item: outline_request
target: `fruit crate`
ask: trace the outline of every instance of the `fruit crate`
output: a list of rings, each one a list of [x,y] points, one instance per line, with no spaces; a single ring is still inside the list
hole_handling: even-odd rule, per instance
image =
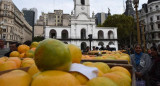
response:
[[[126,68],[131,74],[132,84],[131,82],[132,85],[130,86],[136,86],[136,82],[135,73],[133,70],[133,68],[131,64],[128,64],[128,60],[126,64],[126,61],[122,61],[121,59],[121,61],[109,60],[83,60],[80,62],[84,63],[82,62],[104,62],[105,63],[111,68],[115,66],[120,66]],[[117,62],[117,63],[116,64],[116,62]]]
[[[28,71],[30,67],[26,67],[22,68],[14,69],[4,71],[0,71],[0,75],[1,75],[8,72],[15,70],[22,70],[27,72]]]
[[[110,69],[111,68],[115,66],[120,66],[125,68],[131,73],[132,85],[130,86],[136,86],[136,82],[135,71],[134,73],[133,68],[131,64],[120,64],[112,63],[108,63],[107,63],[109,67],[110,65]]]

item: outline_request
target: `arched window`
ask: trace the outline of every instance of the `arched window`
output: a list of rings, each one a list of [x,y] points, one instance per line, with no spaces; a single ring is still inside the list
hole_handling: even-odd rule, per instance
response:
[[[68,31],[67,30],[63,30],[61,34],[63,40],[64,39],[68,39]]]
[[[85,5],[85,0],[81,0],[81,4],[84,5]]]
[[[57,35],[57,33],[53,28],[50,32],[49,38],[53,38],[56,39]]]
[[[157,11],[159,7],[157,4],[156,7]]]
[[[98,39],[104,39],[103,31],[101,30],[99,31],[98,32]]]
[[[87,30],[83,29],[81,31],[81,39],[86,39],[86,31]]]
[[[108,34],[109,39],[114,39],[114,36],[113,31],[109,31]]]
[[[98,45],[99,46],[103,46],[105,44],[103,42],[99,42]]]
[[[114,43],[113,42],[109,42],[108,45],[114,45]]]
[[[88,45],[84,42],[82,42],[81,45],[81,50],[85,50],[87,46]]]

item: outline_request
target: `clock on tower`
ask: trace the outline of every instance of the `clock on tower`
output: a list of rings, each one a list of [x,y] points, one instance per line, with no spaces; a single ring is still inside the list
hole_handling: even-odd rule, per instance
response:
[[[86,16],[90,16],[90,5],[89,1],[91,0],[74,0],[74,10],[75,14],[74,12],[75,16],[77,16],[81,13],[84,13],[88,15]]]

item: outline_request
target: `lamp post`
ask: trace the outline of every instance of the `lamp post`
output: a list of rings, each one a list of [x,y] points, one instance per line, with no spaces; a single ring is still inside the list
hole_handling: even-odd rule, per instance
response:
[[[141,44],[140,35],[139,22],[138,12],[138,8],[139,0],[133,0],[134,7],[136,11],[137,24],[137,36],[138,44]]]
[[[92,34],[90,34],[88,35],[89,39],[88,37],[90,44],[90,51],[91,49],[91,42],[93,39],[92,38]]]
[[[140,23],[142,27],[142,36],[144,48],[144,53],[146,49],[146,44],[145,40],[146,42],[145,37],[144,26],[144,22],[143,21]]]

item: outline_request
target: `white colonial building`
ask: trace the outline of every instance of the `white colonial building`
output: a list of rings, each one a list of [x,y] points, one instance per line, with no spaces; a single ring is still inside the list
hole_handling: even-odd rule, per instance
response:
[[[93,13],[91,18],[90,16],[90,4],[89,0],[74,0],[74,10],[71,14],[71,26],[69,27],[65,27],[47,26],[45,28],[45,38],[54,38],[65,42],[66,43],[71,44],[69,43],[74,44],[80,47],[82,50],[86,48],[86,46],[90,46],[90,43],[88,39],[88,35],[91,34],[92,34],[93,42],[92,40],[91,46],[99,46],[103,45],[105,47],[107,45],[111,45],[117,49],[115,50],[118,50],[117,33],[117,28],[115,27],[96,27],[94,13]]]

